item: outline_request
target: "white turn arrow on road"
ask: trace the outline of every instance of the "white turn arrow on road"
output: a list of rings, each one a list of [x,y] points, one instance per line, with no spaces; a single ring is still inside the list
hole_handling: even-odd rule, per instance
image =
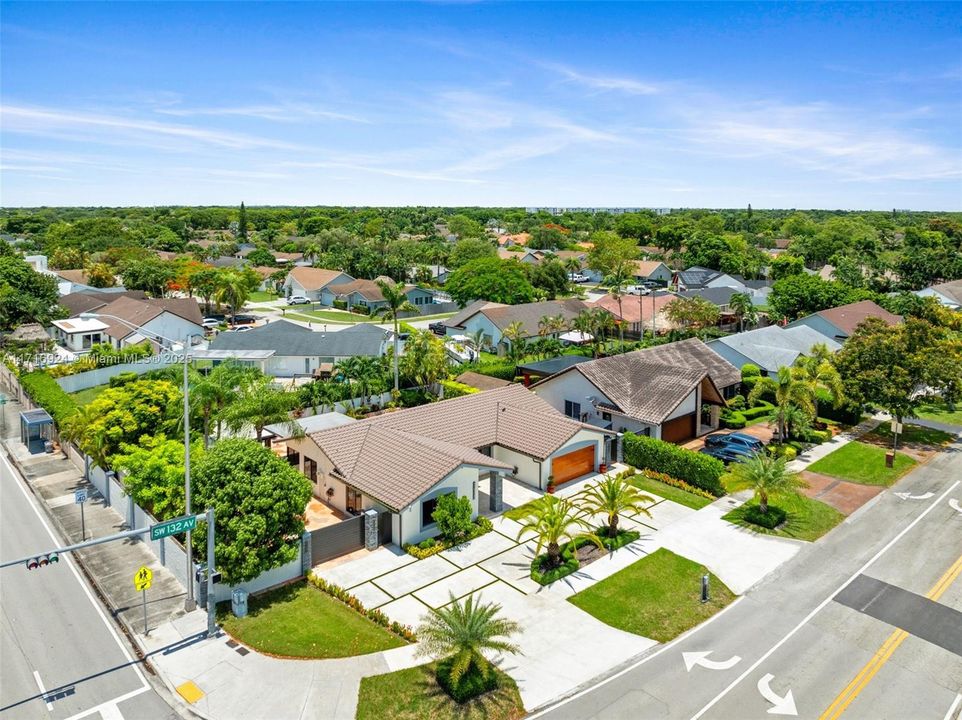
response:
[[[962,515],[962,507],[959,503],[955,498],[951,498],[948,502],[951,508]]]
[[[774,676],[769,673],[760,678],[757,685],[758,690],[763,697],[774,706],[768,709],[769,714],[798,716],[792,692],[790,688],[784,697],[778,695],[770,688],[770,683]]]
[[[934,492],[927,492],[923,494],[919,495],[913,495],[907,492],[898,492],[894,494],[900,498],[904,500],[925,500],[930,498],[934,496]]]
[[[714,651],[701,651],[699,652],[683,652],[683,659],[688,673],[696,665],[713,670],[726,670],[735,666],[742,659],[738,656],[734,656],[725,661],[714,661],[706,659]]]

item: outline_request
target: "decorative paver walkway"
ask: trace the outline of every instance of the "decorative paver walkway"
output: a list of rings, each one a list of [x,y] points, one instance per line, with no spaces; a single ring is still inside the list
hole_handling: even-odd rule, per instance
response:
[[[850,482],[829,476],[805,470],[799,474],[808,484],[808,488],[803,489],[802,494],[828,504],[846,515],[850,515],[885,490],[885,486],[874,486]]]

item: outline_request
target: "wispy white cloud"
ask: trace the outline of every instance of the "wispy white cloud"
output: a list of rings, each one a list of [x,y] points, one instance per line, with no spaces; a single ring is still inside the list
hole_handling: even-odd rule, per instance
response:
[[[202,116],[223,117],[233,116],[254,118],[279,122],[293,123],[313,119],[324,119],[366,124],[370,124],[369,120],[354,115],[336,112],[304,104],[262,104],[258,105],[215,107],[183,107],[176,105],[166,105],[155,108],[155,112],[169,116],[186,117]]]
[[[320,161],[288,161],[279,163],[280,167],[311,169],[339,169],[374,174],[403,179],[421,181],[436,181],[448,183],[480,184],[484,181],[478,179],[430,171],[425,172],[363,164],[344,160],[324,160]]]
[[[542,63],[543,67],[559,74],[565,81],[584,86],[596,91],[604,92],[613,91],[631,95],[654,95],[663,92],[665,86],[658,84],[644,81],[629,77],[591,74],[579,71],[564,65],[549,63]]]

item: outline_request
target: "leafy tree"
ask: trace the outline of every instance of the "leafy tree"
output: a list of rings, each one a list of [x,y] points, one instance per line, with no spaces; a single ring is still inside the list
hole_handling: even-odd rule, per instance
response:
[[[448,259],[448,267],[452,269],[457,269],[475,260],[487,258],[497,258],[497,252],[493,243],[486,239],[480,238],[466,238],[458,241],[450,252]]]
[[[453,544],[461,542],[468,538],[474,526],[472,519],[473,507],[470,499],[465,496],[458,497],[455,493],[448,493],[438,498],[436,506],[432,516],[442,537]]]
[[[532,228],[530,235],[530,239],[527,246],[535,249],[550,250],[554,250],[565,247],[568,243],[567,235],[559,226],[550,225]]]
[[[195,293],[201,297],[204,301],[205,309],[209,311],[212,299],[217,294],[220,272],[216,269],[211,267],[199,270],[189,275],[187,279],[186,289],[192,295]]]
[[[468,263],[451,273],[446,284],[446,290],[462,307],[475,300],[485,300],[507,304],[531,303],[535,297],[534,289],[527,277],[523,266],[519,263],[511,261],[503,261],[495,257],[475,260]]]
[[[546,299],[552,300],[559,296],[567,293],[569,289],[569,278],[564,265],[559,260],[547,257],[544,261],[530,268],[530,280],[533,287],[544,292]]]
[[[588,267],[604,276],[608,276],[618,272],[623,272],[638,256],[638,250],[636,244],[629,238],[624,238],[614,233],[606,232],[597,232],[590,237],[594,247],[589,251],[587,259]]]
[[[152,255],[147,255],[142,258],[126,262],[121,270],[121,275],[125,289],[131,290],[141,290],[154,297],[163,298],[170,284],[176,276],[173,266]]]
[[[459,214],[449,217],[446,223],[449,230],[460,239],[471,238],[479,238],[483,236],[484,230],[480,223],[473,219],[463,214]]]
[[[274,267],[276,263],[274,255],[270,251],[265,248],[256,248],[246,255],[246,260],[250,263],[255,266],[270,267]]]
[[[159,519],[173,518],[185,513],[184,478],[185,473],[184,466],[185,456],[183,440],[172,440],[162,434],[154,436],[143,436],[137,444],[123,444],[118,454],[113,457],[113,467],[123,471],[122,480],[125,490],[138,504]],[[197,457],[202,449],[197,443],[192,449],[192,457]]]
[[[375,315],[382,315],[391,321],[393,325],[393,355],[394,391],[399,392],[399,315],[403,312],[417,312],[417,308],[409,301],[404,293],[404,287],[380,280],[376,281],[387,304],[375,311]]]
[[[81,247],[70,246],[56,248],[50,256],[49,264],[51,268],[60,270],[79,269],[83,267],[86,263],[86,254]]]
[[[607,536],[612,539],[618,536],[619,515],[629,512],[651,516],[646,506],[655,503],[654,498],[643,494],[634,486],[621,477],[617,476],[606,475],[604,479],[587,487],[581,494],[587,510],[592,515],[606,515],[608,520]]]
[[[223,573],[224,583],[234,584],[250,581],[266,571],[293,561],[298,555],[300,539],[304,529],[304,512],[311,495],[311,482],[283,459],[256,441],[230,437],[217,443],[193,462],[191,475],[193,504],[197,508],[212,507],[215,511],[215,568]],[[200,522],[193,536],[195,554],[206,561],[206,527]]]
[[[732,492],[751,490],[759,503],[759,511],[764,514],[768,512],[769,499],[797,494],[798,490],[809,486],[797,473],[789,472],[786,467],[787,460],[783,457],[777,458],[766,453],[759,453],[754,455],[744,457],[729,466],[728,472],[721,478],[726,490]]]
[[[537,542],[535,554],[539,555],[545,549],[547,569],[556,568],[561,564],[561,544],[577,539],[587,539],[603,550],[604,546],[595,534],[591,532],[590,514],[586,509],[578,507],[571,499],[559,497],[555,495],[546,495],[531,503],[527,514],[519,521],[522,526],[517,537],[518,541],[527,536],[534,536]]]
[[[836,281],[825,281],[815,275],[802,274],[789,276],[775,282],[769,296],[768,303],[774,317],[782,317],[792,320],[823,310],[867,299],[875,299],[875,294],[867,290],[854,289]]]
[[[720,309],[711,302],[699,296],[694,296],[690,298],[678,297],[667,304],[664,311],[667,318],[674,323],[681,325],[687,329],[692,329],[696,330],[717,325],[721,317]]]
[[[116,279],[113,271],[109,266],[104,263],[93,263],[87,268],[86,273],[89,285],[96,288],[107,288],[116,286]]]
[[[0,329],[10,330],[24,323],[36,322],[46,326],[51,320],[64,317],[65,313],[57,304],[59,297],[58,284],[55,277],[38,273],[22,257],[11,255],[2,255],[0,259]]]
[[[641,213],[624,213],[618,217],[615,223],[615,230],[620,237],[632,239],[638,243],[645,242],[651,238],[654,231],[651,217],[647,214]]]
[[[782,254],[772,259],[769,265],[770,269],[771,279],[775,281],[794,275],[800,275],[804,274],[805,266],[803,258],[787,254]]]
[[[451,593],[451,602],[440,609],[430,608],[430,612],[417,630],[419,641],[418,654],[441,658],[451,658],[446,680],[453,687],[457,687],[462,677],[474,669],[485,679],[491,671],[490,663],[484,656],[483,651],[514,654],[519,652],[518,647],[505,639],[520,632],[521,628],[518,623],[499,617],[501,606],[493,603],[480,603],[472,594],[462,601],[457,601]]]

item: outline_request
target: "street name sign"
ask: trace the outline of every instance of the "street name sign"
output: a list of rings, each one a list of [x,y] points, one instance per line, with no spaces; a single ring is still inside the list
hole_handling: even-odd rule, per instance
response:
[[[137,591],[144,591],[150,588],[152,583],[152,571],[145,566],[142,566],[135,575],[133,581]]]
[[[162,522],[151,526],[150,529],[150,536],[151,540],[158,540],[165,537],[189,531],[193,531],[196,527],[197,519],[195,515],[190,515]]]

